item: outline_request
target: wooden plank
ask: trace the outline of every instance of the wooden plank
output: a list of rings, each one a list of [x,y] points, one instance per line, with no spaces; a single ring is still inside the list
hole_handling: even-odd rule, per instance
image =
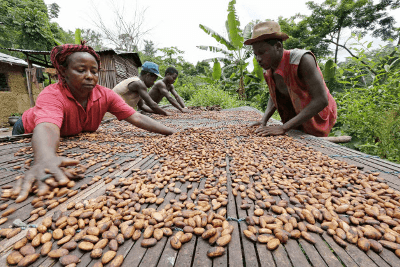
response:
[[[382,258],[385,261],[392,266],[399,266],[399,258],[391,251],[385,248],[383,248],[383,251],[379,254]]]
[[[343,263],[346,266],[350,267],[354,266],[358,266],[358,264],[348,255],[346,251],[337,244],[328,234],[324,233],[322,236],[325,241],[326,241]]]
[[[163,266],[161,267],[170,266],[175,264],[178,266],[190,266],[190,265],[193,260],[193,254],[195,250],[198,239],[201,239],[201,237],[193,236],[191,241],[188,244],[184,244],[182,248],[178,251],[172,248],[169,244],[169,238],[167,243],[168,243],[161,256],[159,262],[158,266]],[[197,183],[197,188],[201,189],[204,188],[205,183],[205,179],[204,179]],[[179,254],[183,254],[180,256],[180,260],[187,265],[183,265],[179,262],[177,261],[177,257]],[[195,189],[193,188],[193,189],[188,191],[188,197],[190,197],[191,192]],[[189,248],[192,248],[193,245],[193,248],[191,252]]]
[[[193,259],[196,243],[197,243],[197,239],[202,237],[198,237],[194,234],[192,238],[188,243],[184,244],[183,244],[182,248],[178,251],[176,252],[178,253],[177,257],[173,258],[173,261],[175,261],[175,267],[181,267],[190,266]],[[188,197],[189,199],[192,192],[193,192],[195,188],[204,188],[205,181],[203,178],[202,183],[190,183],[194,186],[191,189],[187,190]],[[165,262],[170,263],[172,262],[172,257],[168,257],[170,258]],[[160,264],[157,266],[168,266],[170,265]],[[172,248],[168,241],[167,246],[168,247]],[[187,187],[186,183],[184,186]],[[164,256],[163,259],[165,259]]]
[[[274,267],[276,266],[274,260],[272,253],[266,248],[266,245],[257,244],[256,247],[260,261],[261,267]]]
[[[366,254],[357,247],[355,245],[348,243],[347,248],[345,249],[355,262],[361,266],[377,266]]]
[[[300,248],[298,242],[292,239],[289,239],[287,243],[284,245],[287,253],[288,254],[293,265],[293,266],[297,266],[301,267],[306,266],[311,266],[307,259]]]
[[[308,233],[317,241],[315,245],[313,246],[303,239],[301,243],[302,245],[304,242],[303,248],[307,247],[307,243],[310,247],[309,251],[314,249],[314,247],[315,247],[322,258],[329,267],[341,267],[343,266],[341,262],[339,260],[332,252],[328,246],[319,234],[313,233]],[[312,255],[310,254],[307,251],[307,255]],[[312,259],[315,260],[315,258]]]
[[[367,251],[366,256],[367,254],[369,258],[370,257],[373,262],[374,260],[374,263],[380,267],[388,267],[392,266],[390,265],[383,260],[380,256],[373,251],[372,250],[368,250],[370,251]]]
[[[147,253],[149,253],[149,249],[152,256],[153,257],[145,257],[142,261],[139,266],[145,267],[152,266],[157,266],[158,263],[165,246],[169,246],[169,242],[168,244],[169,238],[167,237],[162,237],[164,238],[159,241],[158,241],[155,247],[149,248]],[[166,197],[164,202],[167,203],[171,199],[179,199],[179,195],[172,192],[169,192]],[[186,183],[182,185],[181,184],[180,182],[176,182],[175,188],[176,187],[180,188],[182,192],[188,191],[187,190],[187,183]],[[182,248],[179,250],[183,250],[181,249],[187,244],[183,244]],[[161,210],[161,208],[158,209]]]
[[[212,261],[208,256],[207,258],[206,253],[210,247],[209,243],[201,238],[200,236],[198,239],[197,237],[197,244],[195,252],[192,266],[204,266],[204,267],[208,266],[212,266]]]
[[[317,267],[327,266],[327,265],[321,256],[318,252],[316,248],[308,242],[303,239],[299,239],[299,242],[302,248],[305,252],[308,258],[313,266],[319,266]]]
[[[291,267],[292,265],[283,245],[281,243],[276,250],[272,251],[272,254],[273,256],[277,267]]]
[[[237,222],[233,221],[233,223],[229,223],[235,227],[232,233],[232,238],[229,244],[228,249],[228,259],[229,265],[233,267],[240,266],[244,266],[244,259],[242,253],[240,234],[240,228]],[[229,170],[230,162],[229,158],[226,155],[226,159],[227,167],[226,165],[227,179],[228,200],[227,211],[227,216],[233,218],[238,219],[236,207],[236,202],[235,198],[232,193],[232,179],[231,174]]]

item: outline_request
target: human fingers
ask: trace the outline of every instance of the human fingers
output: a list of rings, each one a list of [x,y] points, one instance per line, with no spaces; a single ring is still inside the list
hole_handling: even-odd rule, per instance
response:
[[[62,167],[69,166],[73,166],[79,164],[79,160],[72,159],[66,158],[62,158],[61,163],[59,166]]]
[[[57,168],[52,171],[52,173],[59,185],[62,186],[66,185],[70,181],[65,174],[61,169]]]
[[[30,173],[28,173],[23,180],[22,189],[19,195],[15,201],[17,203],[19,203],[27,199],[27,198],[32,187],[32,185],[35,180],[34,174]],[[22,181],[21,182],[22,184]]]
[[[49,191],[49,186],[45,183],[43,181],[39,181],[39,185],[37,195],[40,196],[46,195]]]
[[[261,127],[258,127],[255,131],[255,133],[257,133],[261,132],[265,130],[265,128],[260,126]]]
[[[20,194],[23,180],[24,180],[24,177],[23,177],[19,179],[18,178],[16,185],[13,190],[13,195],[17,197]]]

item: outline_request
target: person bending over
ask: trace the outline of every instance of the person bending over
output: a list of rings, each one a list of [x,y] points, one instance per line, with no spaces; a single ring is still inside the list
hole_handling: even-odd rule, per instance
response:
[[[69,136],[78,134],[82,132],[93,132],[97,130],[105,113],[109,112],[113,114],[120,120],[124,120],[140,128],[165,135],[172,135],[176,130],[165,126],[152,119],[137,112],[131,107],[125,103],[123,99],[110,89],[97,84],[100,64],[100,57],[92,48],[83,44],[75,45],[67,44],[53,48],[50,55],[52,63],[59,73],[59,83],[48,85],[39,95],[36,102],[36,106],[23,113],[22,119],[17,122],[13,130],[13,135],[33,132],[32,141],[32,146],[34,154],[34,163],[28,172],[26,172],[24,178],[18,180],[13,195],[17,196],[16,203],[24,201],[28,196],[33,184],[37,179],[38,187],[38,195],[45,195],[49,189],[44,180],[54,177],[61,186],[65,185],[70,181],[60,167],[79,164],[77,160],[57,156],[56,152],[59,146],[60,136]]]
[[[315,136],[328,136],[337,118],[337,110],[336,103],[329,91],[324,81],[322,74],[315,57],[310,51],[297,49],[291,50],[287,50],[283,49],[283,42],[290,37],[286,34],[281,32],[279,24],[273,21],[267,21],[255,25],[251,39],[246,40],[243,44],[251,45],[258,63],[265,71],[264,76],[269,88],[270,96],[265,113],[261,121],[257,122],[251,125],[260,125],[256,132],[259,135],[263,136],[284,134],[291,129],[298,129]],[[266,126],[267,122],[277,109],[284,125],[274,126]]]
[[[169,102],[177,109],[184,113],[188,113],[191,111],[186,108],[183,100],[178,94],[175,89],[173,84],[176,80],[178,76],[178,70],[173,67],[166,68],[164,79],[157,81],[149,92],[150,97],[158,104],[165,96]]]
[[[125,101],[129,105],[134,108],[137,107],[146,112],[159,114],[168,116],[173,114],[164,110],[152,99],[147,91],[147,89],[153,86],[156,79],[159,77],[163,78],[159,73],[158,65],[152,62],[147,61],[142,65],[142,69],[139,77],[133,77],[126,79],[122,81],[113,88],[113,91],[120,95]]]

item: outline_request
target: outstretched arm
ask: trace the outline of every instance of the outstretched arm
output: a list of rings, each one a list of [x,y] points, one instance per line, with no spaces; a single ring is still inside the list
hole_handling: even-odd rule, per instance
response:
[[[149,94],[148,94],[146,86],[142,83],[136,82],[138,83],[131,83],[127,86],[130,91],[137,92],[141,98],[150,109],[155,113],[168,116],[168,115],[172,115],[158,106],[158,104],[154,101],[153,101]]]
[[[173,96],[172,98],[172,96],[166,88],[165,86],[159,88],[159,91],[162,96],[167,98],[168,101],[175,107],[182,112],[187,112],[189,111],[185,109],[185,106],[183,102],[174,90],[171,91],[174,92],[178,96],[176,100]],[[179,99],[181,102],[182,103],[178,103]]]
[[[155,120],[152,119],[137,112],[134,113],[134,114],[130,116],[126,119],[125,120],[135,126],[151,132],[159,133],[165,135],[170,135],[176,132],[176,130],[163,125]]]
[[[266,126],[268,121],[272,116],[276,110],[276,108],[273,102],[271,96],[268,101],[267,107],[264,114],[262,119],[260,120],[262,121],[258,121],[250,125],[251,126],[253,126],[260,125],[260,129],[256,130],[256,133],[259,132],[262,127]]]
[[[179,96],[179,95],[176,91],[173,85],[171,85],[172,87],[171,93],[176,99],[179,104],[182,108],[186,108],[185,104],[184,103],[183,98]]]
[[[24,178],[19,179],[15,188],[14,195],[19,195],[16,201],[18,203],[24,201],[28,196],[34,182],[37,180],[39,187],[38,195],[42,195],[46,194],[49,188],[44,181],[47,178],[54,177],[57,181],[59,185],[66,185],[69,181],[69,180],[63,171],[59,167],[79,164],[79,161],[57,156],[56,152],[59,146],[60,130],[56,124],[43,122],[37,125],[33,131],[32,144],[34,155],[34,164],[29,171],[25,174]]]
[[[298,72],[300,78],[305,85],[306,90],[310,91],[311,100],[307,106],[298,114],[283,125],[266,127],[259,134],[264,136],[269,135],[279,135],[283,134],[291,129],[295,128],[301,125],[316,115],[326,107],[329,103],[328,98],[322,76],[320,74],[317,68],[315,60],[313,56],[309,54],[305,54],[302,58],[299,65]]]

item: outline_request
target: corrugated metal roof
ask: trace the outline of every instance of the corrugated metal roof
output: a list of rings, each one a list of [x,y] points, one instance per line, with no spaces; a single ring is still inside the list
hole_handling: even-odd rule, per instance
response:
[[[34,54],[49,55],[51,51],[44,51],[28,50],[22,49],[8,48],[4,48],[0,47],[0,49],[3,49],[11,51],[20,52],[25,53]]]
[[[11,56],[0,52],[0,62],[7,63],[11,65],[16,65],[26,67],[28,67],[28,65],[26,61],[22,59]],[[38,68],[42,68],[41,66],[34,64],[32,65]]]
[[[21,66],[28,67],[28,64],[23,60],[19,58],[14,57],[3,53],[0,53],[0,62],[7,63],[11,65],[17,65]]]

